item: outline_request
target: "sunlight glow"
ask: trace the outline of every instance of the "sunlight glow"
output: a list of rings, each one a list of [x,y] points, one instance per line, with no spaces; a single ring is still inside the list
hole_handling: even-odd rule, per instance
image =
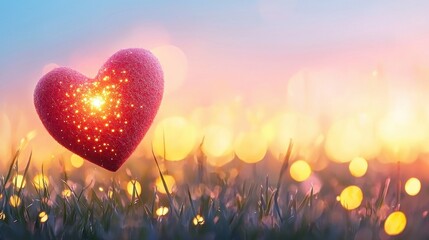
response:
[[[178,89],[183,83],[185,81],[188,69],[188,62],[187,57],[183,51],[179,47],[171,45],[164,45],[151,49],[151,52],[156,56],[160,63],[162,67],[164,73],[165,89],[165,93],[168,94]]]
[[[13,207],[17,207],[21,205],[21,200],[18,196],[14,194],[15,195],[11,195],[9,199],[9,204]]]
[[[167,186],[169,192],[171,193],[175,190],[176,186],[176,182],[173,176],[164,174],[163,176]],[[163,184],[161,177],[158,177],[156,180],[155,184],[158,192],[164,194],[166,194],[166,191]]]
[[[63,198],[67,198],[71,196],[71,192],[72,193],[70,189],[64,189],[61,194]]]
[[[258,162],[262,160],[266,154],[268,146],[268,144],[263,135],[256,131],[249,132],[243,132],[239,134],[235,142],[235,152],[239,159],[249,164]]]
[[[101,110],[101,107],[105,104],[105,100],[100,96],[94,96],[94,97],[90,99],[91,106],[99,110]]]
[[[20,188],[24,188],[26,184],[26,180],[25,180],[23,175],[19,174],[15,175],[12,181],[14,186],[19,189]]]
[[[399,211],[395,211],[390,214],[386,219],[385,223],[384,224],[384,229],[387,235],[394,236],[399,234],[402,233],[405,228],[407,223],[407,219],[405,214],[403,212]]]
[[[40,173],[41,174],[37,174],[33,179],[33,183],[36,189],[40,190],[48,187],[49,186],[49,182],[48,177]]]
[[[196,225],[203,225],[205,222],[204,218],[200,215],[199,214],[193,219],[193,223],[196,227]]]
[[[197,139],[197,131],[194,125],[184,118],[185,117],[173,116],[165,119],[158,123],[155,129],[153,140],[153,150],[157,156],[164,157],[164,151],[165,153],[165,159],[171,161],[179,161],[184,159],[194,149]]]
[[[345,118],[338,119],[332,123],[326,136],[325,147],[325,151],[329,158],[336,162],[344,163],[350,161],[357,156],[360,156],[366,158],[371,158],[376,156],[379,154],[381,147],[378,139],[374,132],[374,123],[371,117],[367,114],[359,114],[354,116]]]
[[[137,180],[132,180],[128,182],[127,187],[127,191],[130,196],[140,196],[142,190],[141,185]]]
[[[298,182],[302,182],[308,179],[310,176],[312,172],[310,165],[305,161],[303,160],[300,160],[293,162],[291,166],[290,167],[290,174],[293,179]]]
[[[405,184],[405,191],[408,195],[413,196],[415,196],[420,192],[421,188],[421,183],[419,179],[413,177],[413,178],[408,179]]]
[[[368,167],[368,163],[367,162],[364,158],[360,157],[355,157],[349,164],[349,170],[351,174],[355,177],[361,177],[365,175],[367,171]]]
[[[39,216],[38,214],[41,223],[45,223],[48,219],[48,216],[46,212],[44,211],[43,211],[39,213]]]
[[[204,141],[202,147],[202,151],[209,157],[220,157],[228,155],[233,151],[233,136],[231,131],[225,127],[218,125],[210,125],[204,132]]]
[[[357,186],[352,185],[345,188],[341,193],[339,197],[340,198],[340,202],[343,207],[348,210],[352,210],[357,208],[360,206],[363,199],[363,194],[361,189]]]
[[[164,206],[160,207],[156,210],[156,215],[160,217],[163,216],[167,215],[169,211],[169,208],[167,207],[162,207]]]
[[[70,158],[71,164],[72,166],[76,168],[80,168],[84,163],[84,159],[81,157],[75,154],[72,154]]]

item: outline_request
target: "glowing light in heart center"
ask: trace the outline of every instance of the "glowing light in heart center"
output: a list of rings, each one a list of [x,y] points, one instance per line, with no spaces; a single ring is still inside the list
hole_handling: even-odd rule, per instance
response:
[[[97,109],[97,110],[101,111],[101,106],[105,104],[105,100],[100,96],[96,96],[92,98],[91,98],[90,102],[92,107]]]
[[[65,94],[65,98],[62,104],[66,106],[63,110],[66,117],[65,124],[73,126],[77,131],[76,142],[80,144],[87,152],[102,153],[106,151],[111,153],[112,157],[117,156],[116,150],[116,146],[111,146],[104,132],[122,135],[130,120],[123,116],[123,110],[133,108],[143,108],[143,105],[135,106],[133,102],[123,102],[121,90],[124,85],[128,84],[127,71],[122,71],[119,73],[123,76],[113,78],[109,75],[105,75],[93,82],[86,82],[78,85],[70,84],[69,89]],[[115,70],[110,70],[115,77],[117,74]],[[104,71],[107,72],[106,68]]]

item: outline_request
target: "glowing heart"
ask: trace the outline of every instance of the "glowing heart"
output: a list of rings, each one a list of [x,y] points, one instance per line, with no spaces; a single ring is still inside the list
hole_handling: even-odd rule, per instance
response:
[[[126,49],[115,53],[101,68],[97,76],[93,79],[88,78],[81,74],[69,68],[57,68],[48,73],[39,80],[34,93],[34,102],[36,110],[42,122],[52,137],[69,150],[98,165],[111,171],[116,171],[129,157],[143,138],[150,126],[159,108],[162,98],[164,86],[162,70],[158,61],[149,51],[142,49]]]

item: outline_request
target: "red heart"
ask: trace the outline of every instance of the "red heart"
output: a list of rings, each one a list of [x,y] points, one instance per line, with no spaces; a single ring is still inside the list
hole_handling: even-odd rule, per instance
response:
[[[162,98],[164,85],[162,69],[158,61],[149,51],[142,49],[126,49],[115,53],[102,67],[95,78],[91,79],[71,69],[62,67],[53,70],[42,77],[37,84],[34,95],[34,102],[36,110],[42,122],[53,138],[69,150],[98,165],[111,171],[116,171],[129,157],[143,138],[150,126],[159,108]]]

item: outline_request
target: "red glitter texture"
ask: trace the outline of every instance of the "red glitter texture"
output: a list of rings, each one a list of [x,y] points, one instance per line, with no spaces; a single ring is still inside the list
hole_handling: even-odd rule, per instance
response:
[[[117,52],[103,65],[93,80],[71,69],[63,67],[55,69],[45,75],[39,80],[34,93],[34,102],[36,110],[43,124],[55,140],[71,151],[99,166],[111,171],[116,171],[129,157],[136,148],[148,130],[158,110],[162,99],[164,86],[162,69],[158,61],[149,51],[142,49],[125,49]]]

